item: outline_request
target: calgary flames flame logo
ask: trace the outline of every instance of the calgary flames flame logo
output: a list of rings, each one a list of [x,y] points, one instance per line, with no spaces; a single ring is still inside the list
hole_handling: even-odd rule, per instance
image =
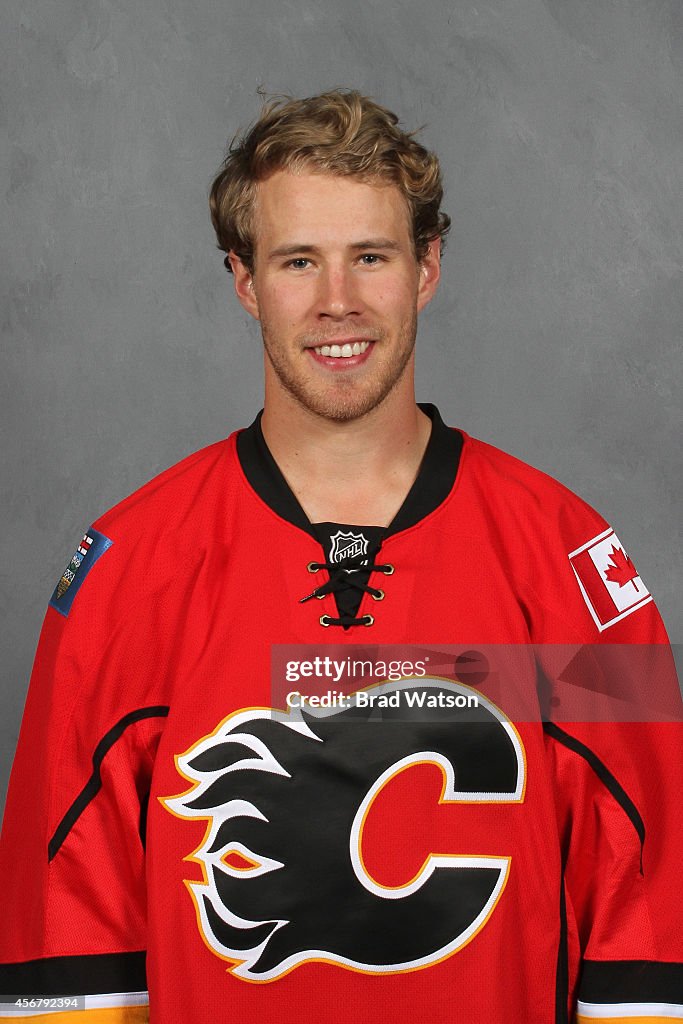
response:
[[[464,946],[488,920],[504,888],[509,870],[509,857],[430,854],[414,879],[399,888],[382,887],[368,874],[363,859],[363,827],[377,794],[394,774],[424,761],[438,765],[443,773],[443,802],[521,802],[525,792],[524,754],[517,731],[499,710],[481,696],[478,708],[410,712],[406,707],[379,711],[351,703],[342,710],[318,711],[251,709],[237,711],[175,761],[179,771],[192,785],[187,792],[161,801],[176,817],[208,821],[205,837],[191,858],[202,865],[204,881],[187,881],[205,943],[217,955],[232,963],[233,975],[248,981],[273,981],[306,961],[322,961],[373,974],[427,968]],[[386,683],[372,692],[387,694],[429,690],[430,695],[474,692],[448,680],[423,679]]]

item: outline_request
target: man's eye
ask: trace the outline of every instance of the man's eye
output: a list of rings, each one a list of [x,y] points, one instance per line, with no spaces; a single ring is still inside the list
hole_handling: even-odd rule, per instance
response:
[[[366,253],[361,255],[360,259],[362,264],[368,266],[372,266],[376,265],[381,262],[382,257],[377,254]]]
[[[295,259],[290,260],[288,265],[294,269],[299,270],[306,269],[309,264],[309,260],[303,257],[293,258]]]

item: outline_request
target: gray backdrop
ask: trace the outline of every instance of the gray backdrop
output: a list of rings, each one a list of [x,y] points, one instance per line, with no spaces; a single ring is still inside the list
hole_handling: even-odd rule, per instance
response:
[[[675,586],[680,566],[678,527],[680,407],[676,385],[682,307],[683,91],[683,4],[678,0],[442,0],[424,4],[399,0],[191,0],[4,0],[0,22],[1,83],[0,244],[2,251],[2,690],[0,789],[4,790],[35,645],[47,599],[84,530],[97,515],[161,469],[251,420],[261,401],[260,340],[230,291],[206,213],[206,192],[229,135],[257,115],[257,87],[303,95],[352,84],[396,110],[443,157],[449,211],[454,219],[441,292],[421,320],[418,397],[435,400],[448,420],[550,472],[591,502],[612,522],[660,605],[673,640],[682,640],[681,604]]]

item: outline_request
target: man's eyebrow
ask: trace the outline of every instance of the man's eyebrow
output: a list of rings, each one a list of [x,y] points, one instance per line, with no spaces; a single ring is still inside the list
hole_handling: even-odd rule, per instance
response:
[[[372,238],[360,241],[351,245],[351,249],[360,250],[370,249],[375,250],[385,250],[397,252],[402,251],[403,247],[398,241],[388,238],[381,237],[377,238]]]
[[[270,260],[278,258],[302,254],[317,253],[318,249],[314,246],[309,244],[298,244],[294,243],[279,246],[269,251],[267,258]]]
[[[380,237],[361,240],[350,244],[349,248],[355,251],[370,250],[380,250],[394,252],[401,252],[404,248],[398,241],[388,238]],[[320,248],[314,245],[304,243],[300,244],[292,243],[276,247],[268,252],[267,259],[272,260],[285,257],[312,254],[317,256],[320,252]]]

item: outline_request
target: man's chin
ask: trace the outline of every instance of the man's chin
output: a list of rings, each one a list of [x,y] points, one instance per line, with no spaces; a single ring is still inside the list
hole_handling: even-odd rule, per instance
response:
[[[310,413],[322,419],[339,424],[349,423],[361,419],[370,413],[382,403],[393,388],[397,382],[392,382],[391,386],[380,391],[369,393],[359,394],[357,389],[353,389],[353,393],[339,394],[332,394],[328,392],[324,394],[303,392],[298,389],[287,389],[300,406]]]

